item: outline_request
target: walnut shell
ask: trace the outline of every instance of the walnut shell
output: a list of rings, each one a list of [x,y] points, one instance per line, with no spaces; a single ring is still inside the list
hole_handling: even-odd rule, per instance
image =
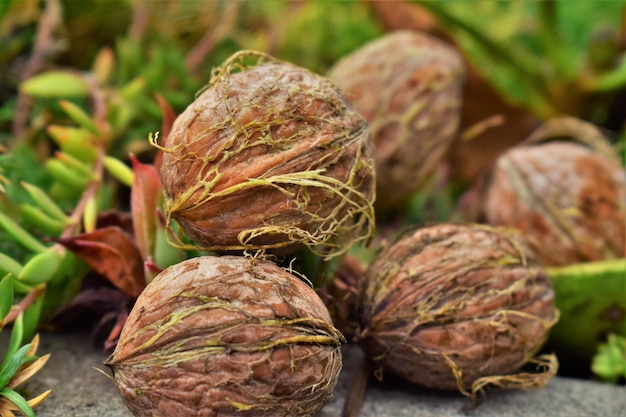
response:
[[[626,172],[615,158],[598,152],[580,143],[564,141],[554,141],[515,147],[506,152],[498,158],[484,201],[484,217],[489,224],[516,228],[523,232],[545,265],[563,265],[607,259],[621,258],[626,256],[626,189]]]
[[[472,224],[462,225],[444,223],[407,231],[377,255],[366,271],[360,290],[359,318],[360,324],[359,342],[368,356],[376,363],[411,382],[438,389],[472,389],[473,394],[482,384],[483,378],[513,374],[532,358],[547,338],[549,328],[556,322],[558,313],[554,306],[554,295],[550,280],[520,236],[511,231]]]
[[[460,120],[464,68],[461,55],[455,48],[441,40],[423,33],[405,30],[389,33],[369,43],[338,61],[328,75],[347,95],[355,109],[363,115],[369,124],[373,142],[376,171],[377,210],[391,208],[401,203],[415,191],[421,189],[444,158],[456,135]]]
[[[328,311],[313,289],[297,278],[269,261],[230,256],[219,257],[205,256],[187,260],[166,269],[153,280],[139,297],[125,324],[115,351],[105,364],[112,369],[115,382],[127,407],[136,417],[204,416],[208,417],[299,416],[314,416],[332,395],[342,364],[340,345],[343,337],[332,325]]]
[[[366,122],[350,105],[344,94],[327,79],[302,68],[259,53],[244,51],[234,55],[216,70],[206,90],[177,117],[163,147],[164,153],[160,171],[165,193],[165,210],[169,219],[175,219],[189,236],[205,249],[217,251],[256,249],[273,249],[285,255],[305,245],[318,254],[330,257],[346,251],[352,243],[369,238],[373,232],[374,222],[373,203],[375,195],[374,165],[370,135]],[[250,68],[241,61],[257,57],[258,63]]]

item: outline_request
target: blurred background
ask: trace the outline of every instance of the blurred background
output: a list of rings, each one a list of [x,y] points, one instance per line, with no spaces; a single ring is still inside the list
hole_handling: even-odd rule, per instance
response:
[[[82,231],[97,231],[111,224],[130,228],[131,190],[153,191],[151,203],[131,213],[145,227],[156,227],[157,187],[149,188],[156,175],[151,165],[157,152],[147,139],[158,131],[165,136],[173,120],[209,81],[213,68],[241,49],[260,50],[323,75],[342,57],[390,31],[408,29],[429,33],[461,50],[466,67],[460,129],[441,169],[444,181],[435,182],[409,202],[407,223],[448,220],[462,195],[489,172],[496,158],[550,118],[566,115],[594,124],[610,142],[623,163],[626,126],[626,7],[624,1],[522,0],[498,1],[234,0],[0,0],[0,265],[0,278],[7,272],[24,276],[23,266],[42,253],[51,255],[59,269],[32,279],[14,280],[11,288],[0,285],[3,295],[15,293],[15,302],[26,299],[23,341],[28,341],[37,328],[54,316],[56,328],[74,326],[77,320],[89,316],[99,342],[114,343],[115,329],[137,291],[128,282],[114,283],[126,295],[119,295],[92,273],[92,267],[67,251],[57,260],[55,242],[66,242]],[[148,255],[154,255],[162,268],[188,256],[162,249],[159,232],[150,238],[156,253],[146,252],[146,242],[137,242],[136,259],[109,258],[112,264],[97,265],[105,270],[124,261],[142,287],[150,271],[142,269]],[[624,285],[621,266],[610,275],[612,284],[597,293],[615,295]],[[598,340],[587,342],[589,351],[572,374],[589,377],[589,353],[595,351]],[[616,367],[609,363],[609,379],[623,381],[623,337]],[[624,334],[624,296],[619,302],[613,332]],[[13,295],[0,301],[0,316],[10,315]]]

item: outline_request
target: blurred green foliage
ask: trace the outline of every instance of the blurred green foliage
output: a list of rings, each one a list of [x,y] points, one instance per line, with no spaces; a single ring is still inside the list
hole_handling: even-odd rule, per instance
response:
[[[209,81],[212,69],[233,53],[242,49],[261,50],[323,74],[339,57],[383,33],[374,16],[362,2],[216,0],[204,2],[180,0],[159,0],[157,8],[151,0],[7,0],[0,4],[0,104],[0,255],[3,261],[0,272],[6,275],[2,293],[8,303],[28,302],[2,314],[8,325],[22,313],[30,325],[24,340],[32,336],[35,326],[76,295],[90,266],[56,242],[93,229],[99,213],[128,211],[133,174],[129,167],[131,154],[149,165],[156,153],[147,140],[148,135],[164,128],[168,111],[176,115],[192,102],[195,94]],[[158,233],[157,252],[165,258],[176,261],[180,257],[163,248],[162,235]]]
[[[595,374],[604,381],[616,383],[621,379],[622,381],[626,380],[626,337],[614,334],[609,334],[606,343],[600,345],[597,353],[594,357],[592,365],[592,369]]]
[[[623,48],[625,4],[619,1],[605,1],[599,2],[560,0],[525,1],[521,0],[501,1],[428,1],[412,0],[433,12],[457,41],[474,67],[496,86],[505,97],[524,106],[543,119],[562,114],[577,116],[601,126],[609,123],[615,94],[626,91],[626,60],[619,48]],[[623,121],[614,130],[624,130]]]

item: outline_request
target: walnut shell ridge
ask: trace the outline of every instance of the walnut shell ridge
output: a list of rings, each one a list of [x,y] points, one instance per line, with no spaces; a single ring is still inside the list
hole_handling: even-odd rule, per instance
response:
[[[328,311],[312,288],[272,262],[244,257],[225,256],[221,257],[204,256],[189,259],[166,269],[149,284],[139,297],[126,322],[115,350],[105,364],[112,369],[115,382],[127,407],[137,417],[203,416],[207,417],[314,416],[331,397],[342,365],[340,345],[344,337],[333,327]]]
[[[213,251],[268,250],[282,254],[292,253],[302,247],[307,247],[320,256],[330,257],[343,253],[355,242],[369,239],[374,231],[375,174],[371,140],[367,123],[352,107],[343,93],[328,79],[297,66],[257,52],[243,51],[234,55],[215,70],[208,86],[176,119],[162,147],[152,143],[164,151],[160,172],[164,190],[164,205],[168,221],[176,220],[187,235],[203,249]],[[254,66],[244,65],[243,60],[252,58],[259,59]]]
[[[443,223],[420,228],[408,230],[375,257],[361,282],[359,311],[360,329],[357,337],[366,354],[378,365],[412,382],[434,388],[475,392],[485,378],[513,375],[535,355],[547,338],[549,330],[558,319],[551,282],[520,235],[509,230],[471,224],[464,225]]]

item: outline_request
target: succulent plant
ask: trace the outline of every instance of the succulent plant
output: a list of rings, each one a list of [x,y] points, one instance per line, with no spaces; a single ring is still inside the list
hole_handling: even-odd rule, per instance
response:
[[[544,264],[558,266],[590,261],[621,258],[626,256],[626,237],[623,232],[626,228],[626,171],[600,132],[591,124],[572,118],[554,118],[543,125],[524,143],[511,149],[500,156],[493,171],[484,200],[484,215],[487,223],[498,226],[513,227],[523,232]]]
[[[207,250],[281,249],[287,253],[305,245],[318,254],[329,257],[344,252],[353,242],[367,239],[373,231],[374,170],[369,132],[365,120],[351,107],[343,94],[329,80],[299,67],[257,52],[243,51],[233,55],[215,70],[207,88],[176,120],[163,146],[164,153],[161,171],[168,223],[175,219],[190,238]],[[253,67],[246,64],[251,59],[259,60]]]
[[[492,228],[483,225],[441,223],[430,226],[407,230],[380,252],[369,266],[361,285],[358,310],[360,325],[357,335],[359,342],[374,364],[417,384],[440,389],[457,389],[472,397],[487,384],[515,387],[543,385],[556,371],[556,357],[532,359],[547,338],[549,330],[558,319],[551,282],[520,235],[511,230]],[[548,368],[537,375],[519,371],[530,360]]]
[[[239,256],[201,256],[184,261],[166,269],[153,280],[139,297],[124,326],[117,347],[106,363],[113,371],[115,382],[128,408],[136,417],[171,416],[314,416],[332,395],[342,363],[340,345],[344,338],[333,326],[328,311],[313,289],[301,280],[269,261]]]
[[[362,114],[369,124],[374,145],[377,177],[377,208],[386,209],[403,202],[411,193],[423,187],[426,181],[442,161],[456,135],[460,117],[461,98],[464,70],[461,56],[453,47],[432,36],[413,31],[397,31],[385,35],[369,43],[338,61],[328,75],[348,96],[354,108]]]

